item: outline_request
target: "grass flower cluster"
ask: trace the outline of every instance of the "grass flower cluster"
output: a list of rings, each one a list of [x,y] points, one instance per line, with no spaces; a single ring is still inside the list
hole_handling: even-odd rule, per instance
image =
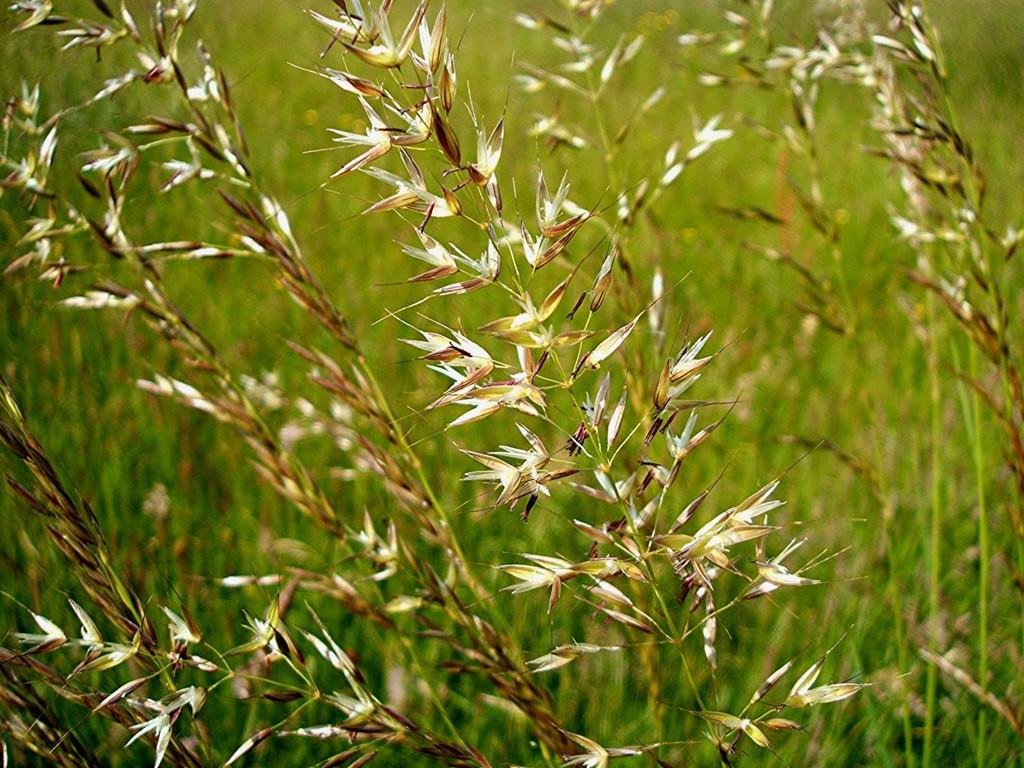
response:
[[[121,535],[57,464],[58,447],[41,441],[10,367],[0,370],[0,434],[11,500],[47,538],[69,583],[40,590],[28,576],[7,594],[14,622],[0,644],[0,728],[5,764],[368,765],[534,766],[832,764],[817,747],[821,725],[868,708],[872,743],[889,765],[939,765],[944,679],[974,702],[971,756],[985,766],[1024,733],[1013,696],[991,687],[991,669],[1019,661],[1018,649],[991,626],[991,466],[1001,461],[996,497],[1016,542],[1005,548],[1004,589],[1020,579],[1024,404],[1012,282],[1021,234],[989,211],[982,167],[957,121],[938,33],[920,7],[892,0],[886,14],[837,1],[805,44],[781,43],[771,0],[745,2],[665,45],[661,17],[603,0],[565,0],[553,9],[491,9],[532,41],[497,84],[465,65],[490,32],[456,6],[422,0],[335,0],[304,9],[303,25],[319,35],[320,49],[262,47],[325,92],[345,118],[315,135],[321,172],[307,198],[344,198],[350,218],[328,227],[344,286],[324,266],[322,231],[295,214],[268,168],[274,147],[250,140],[254,119],[235,94],[244,79],[208,40],[197,0],[67,3],[33,0],[10,5],[12,36],[58,41],[60,68],[90,63],[84,98],[66,98],[57,76],[11,94],[3,117],[2,210],[16,233],[4,280],[47,283],[48,306],[101,313],[145,350],[128,375],[153,409],[196,424],[212,419],[224,470],[261,484],[258,555],[229,560],[237,570],[140,579]],[[913,617],[894,575],[882,606],[897,637],[891,669],[869,653],[861,627],[833,619],[835,597],[809,627],[800,602],[840,594],[858,547],[794,517],[779,497],[810,451],[833,453],[865,485],[886,571],[896,569],[894,478],[884,461],[799,433],[773,436],[801,454],[751,471],[732,422],[749,418],[746,383],[710,383],[739,342],[714,332],[688,287],[693,279],[671,227],[680,201],[696,200],[720,153],[780,153],[775,208],[734,198],[716,201],[718,221],[734,246],[789,269],[806,342],[823,326],[855,360],[872,317],[854,291],[845,231],[851,214],[832,198],[829,135],[820,115],[828,98],[852,98],[863,111],[876,173],[899,177],[886,214],[915,260],[901,291],[925,289],[927,308],[911,312],[928,361],[931,495],[924,504],[928,596]],[[954,654],[942,598],[943,440],[947,393],[956,392],[976,485],[978,585],[974,660]],[[213,275],[235,268],[261,274],[250,298],[274,363],[220,339],[234,319]],[[739,114],[729,106],[681,121],[668,105],[682,88],[756,89]],[[162,483],[136,502],[163,539],[187,500]],[[667,50],[682,53],[698,73],[648,79]],[[828,527],[853,522],[823,477],[809,498],[834,505]],[[197,498],[186,527],[199,539],[219,530]],[[291,300],[286,310],[263,309],[259,286]],[[204,606],[196,580],[219,589],[219,608]],[[926,666],[920,693],[907,678],[918,658]],[[279,112],[266,92],[262,116]]]

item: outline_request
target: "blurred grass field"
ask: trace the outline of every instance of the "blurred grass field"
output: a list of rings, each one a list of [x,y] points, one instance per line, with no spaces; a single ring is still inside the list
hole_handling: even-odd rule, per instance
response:
[[[814,712],[806,731],[778,740],[778,755],[747,754],[741,765],[907,766],[903,719],[906,709],[919,747],[927,666],[917,653],[928,641],[930,458],[928,351],[920,338],[926,297],[904,277],[914,255],[894,234],[887,207],[899,184],[882,161],[868,157],[865,96],[831,83],[822,98],[821,134],[831,138],[822,160],[825,199],[843,212],[842,261],[834,264],[798,215],[787,228],[735,219],[724,208],[785,206],[786,157],[748,131],[715,149],[664,199],[658,214],[675,319],[681,329],[712,328],[724,348],[701,394],[740,402],[717,436],[687,467],[692,489],[704,488],[727,466],[714,496],[725,505],[786,470],[781,493],[815,549],[843,550],[816,574],[828,583],[789,595],[784,610],[758,600],[719,642],[722,666],[764,657],[764,666],[725,676],[722,704],[744,700],[770,670],[797,654],[812,657],[843,637],[832,661],[833,677],[873,683],[858,698]],[[108,314],[58,311],[53,288],[21,272],[0,281],[0,367],[21,397],[34,429],[70,483],[92,502],[129,582],[161,604],[178,599],[191,605],[207,635],[228,644],[238,637],[243,607],[256,614],[267,602],[259,589],[227,590],[213,582],[227,574],[268,574],[284,563],[330,568],[337,547],[265,488],[233,439],[215,421],[142,392],[133,382],[181,364],[141,327]],[[416,297],[414,289],[384,285],[405,272],[392,219],[354,216],[374,198],[374,186],[361,180],[320,189],[341,154],[307,152],[327,145],[326,127],[352,127],[359,117],[331,85],[290,65],[311,66],[324,40],[296,3],[255,1],[201,6],[198,27],[226,70],[263,178],[288,208],[297,235],[332,297],[351,318],[388,390],[424,405],[432,396],[392,322],[374,322]],[[1024,111],[1024,5],[1006,0],[970,5],[949,0],[929,4],[947,47],[954,99],[991,181],[988,204],[1024,222]],[[240,371],[276,371],[283,381],[302,388],[303,365],[280,344],[281,335],[317,340],[322,334],[256,262],[169,264],[165,276],[176,300]],[[666,102],[630,137],[629,156],[662,151],[668,137],[689,135],[693,116],[746,114],[771,123],[789,107],[782,99],[756,89],[702,89],[694,56],[674,43],[678,34],[716,24],[720,4],[629,1],[614,8],[614,26],[650,34],[649,51],[620,87],[628,94],[667,82]],[[535,164],[556,170],[568,159],[525,137],[535,103],[506,84],[520,60],[543,60],[537,38],[511,24],[514,3],[449,0],[450,28],[466,32],[460,52],[460,78],[491,121],[507,100],[508,146],[530,149],[505,156],[505,173],[528,189]],[[976,493],[957,380],[944,368],[941,395],[941,650],[955,648],[967,669],[975,665],[978,568]],[[637,684],[627,664],[614,661],[547,674],[558,709],[574,729],[615,745],[660,734],[680,740],[700,734],[693,717],[668,709],[659,728],[652,712],[631,710]],[[1017,552],[1005,509],[1014,502],[993,425],[986,423],[987,489],[992,529],[990,661],[993,691],[1024,701],[1022,594],[1011,578]],[[77,586],[36,520],[8,494],[0,494],[0,583],[0,632],[24,626],[28,615],[15,601],[61,616]],[[466,484],[452,484],[444,463],[462,461],[434,418],[405,413],[426,464],[449,482],[441,489],[458,507],[470,559],[482,564],[506,562],[511,553],[533,550],[577,510],[541,504],[525,526],[514,512],[479,510]],[[55,106],[88,93],[102,67],[89,51],[60,53],[50,38],[10,34],[12,19],[3,17],[0,47],[0,93],[13,94],[22,80],[43,83],[43,105]],[[777,245],[784,236],[803,261],[847,286],[855,331],[832,333],[802,312],[796,275],[748,251],[743,242]],[[979,702],[968,691],[940,675],[934,766],[973,765]],[[528,765],[532,755],[506,752],[527,731],[514,717],[453,680],[453,718],[485,751]],[[401,650],[328,606],[323,612],[380,688],[394,686]],[[160,107],[137,89],[71,119],[62,152],[92,148],[94,125],[112,125]],[[160,205],[134,207],[149,232],[209,231],[204,206],[179,189]],[[544,626],[542,596],[527,614],[500,593],[528,650],[539,656],[575,632],[562,617]],[[271,716],[268,703],[245,708],[215,699],[225,753]],[[373,483],[334,480],[327,489],[352,519],[393,503]],[[252,765],[306,765],[329,754],[318,744],[276,741],[254,754]],[[1004,721],[988,715],[988,766],[1024,765],[1024,748]],[[123,750],[107,725],[87,720],[78,727],[105,742],[110,765],[149,765],[146,749]],[[0,240],[4,262],[14,255],[22,216],[15,200],[0,197]],[[778,3],[797,40],[811,29],[802,2]],[[605,180],[574,173],[574,196],[599,199]],[[967,357],[961,338],[950,332],[937,343],[946,364]],[[329,446],[309,444],[301,454],[315,467],[339,462]],[[161,485],[170,497],[167,516],[147,514],[144,501]],[[859,458],[875,466],[883,499],[851,465]],[[683,764],[716,765],[715,750],[704,744]],[[1016,317],[1024,317],[1024,290],[1011,289]],[[825,440],[852,457],[808,447]],[[665,669],[664,688],[678,684],[679,670]],[[503,584],[496,571],[481,569],[495,590]]]

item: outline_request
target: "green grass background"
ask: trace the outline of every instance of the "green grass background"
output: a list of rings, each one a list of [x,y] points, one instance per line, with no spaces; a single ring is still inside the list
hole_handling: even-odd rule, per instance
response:
[[[888,520],[867,484],[826,451],[813,452],[787,474],[781,491],[811,548],[846,549],[820,573],[829,583],[753,604],[720,622],[720,709],[744,700],[770,670],[798,653],[807,662],[845,634],[825,675],[873,682],[858,698],[811,713],[806,731],[777,738],[779,757],[747,751],[740,764],[904,766],[920,754],[926,668],[917,651],[927,645],[930,457],[927,351],[914,331],[925,297],[903,277],[914,257],[892,232],[886,208],[899,192],[888,167],[860,150],[871,141],[864,97],[839,84],[825,85],[820,116],[826,201],[849,216],[840,247],[858,328],[851,336],[806,331],[796,277],[742,248],[743,240],[777,246],[777,230],[728,218],[718,207],[778,204],[779,150],[744,132],[694,165],[661,204],[659,252],[671,283],[684,277],[669,305],[681,327],[715,327],[717,344],[730,343],[700,387],[702,396],[742,399],[733,416],[685,470],[694,494],[727,466],[714,498],[721,506],[738,500],[793,463],[805,450],[781,437],[825,438],[877,464],[892,507]],[[143,393],[132,382],[181,365],[147,330],[114,314],[60,312],[53,290],[25,273],[0,280],[0,365],[22,399],[32,425],[71,485],[92,500],[128,580],[157,605],[182,601],[192,607],[207,636],[225,646],[242,638],[242,608],[258,613],[267,603],[260,591],[220,589],[212,580],[230,573],[268,573],[287,563],[332,568],[338,554],[330,541],[262,486],[234,435],[209,419]],[[372,322],[416,295],[414,290],[380,287],[404,269],[394,218],[355,218],[375,189],[361,179],[318,189],[343,155],[304,153],[327,144],[326,128],[352,125],[354,104],[329,84],[288,64],[312,65],[324,38],[294,2],[205,3],[197,25],[231,80],[260,174],[288,208],[298,237],[329,292],[352,320],[395,401],[423,406],[431,393],[392,324]],[[955,102],[990,178],[989,203],[1009,223],[1022,218],[1024,6],[1009,0],[967,4],[948,0],[931,6],[947,47]],[[687,140],[693,115],[745,113],[771,123],[786,114],[778,95],[752,90],[707,90],[695,84],[696,59],[672,44],[680,32],[720,25],[717,3],[643,2],[621,2],[605,24],[605,41],[627,28],[652,33],[649,49],[618,87],[631,96],[665,82],[670,95],[631,138],[624,175],[636,176],[675,136]],[[169,265],[165,273],[174,296],[240,371],[278,370],[284,382],[303,392],[302,367],[280,342],[283,336],[325,341],[256,262]],[[538,159],[551,170],[578,160],[540,147],[525,135],[531,115],[545,103],[507,89],[514,58],[542,61],[549,52],[509,21],[515,3],[451,1],[452,30],[465,31],[459,74],[490,121],[509,98],[504,176],[527,188]],[[942,373],[941,649],[957,648],[960,665],[975,670],[978,575],[976,488],[955,378]],[[655,712],[635,705],[644,692],[635,660],[604,655],[546,675],[560,712],[571,726],[610,746],[652,739]],[[587,513],[585,497],[566,496],[540,508],[527,525],[506,510],[476,516],[470,490],[454,480],[463,462],[444,438],[422,442],[421,453],[446,497],[456,503],[469,557],[482,564],[509,562],[517,552],[549,552],[566,533],[565,520]],[[993,549],[990,651],[993,691],[1014,701],[1023,699],[1021,597],[1007,569],[1016,553],[1004,509],[1012,502],[993,424],[985,422]],[[0,582],[4,591],[71,627],[62,593],[74,597],[76,586],[37,521],[5,494],[0,495]],[[0,94],[13,93],[21,80],[42,81],[44,112],[87,92],[117,64],[85,52],[60,53],[44,31],[12,37],[7,16],[0,44]],[[457,726],[494,759],[536,764],[523,725],[454,678],[448,698]],[[940,677],[935,766],[973,765],[979,705],[966,691]],[[71,119],[62,136],[62,154],[94,147],[96,125],[116,126],[161,107],[158,97],[137,89]],[[584,625],[557,615],[548,623],[542,597],[511,598],[497,597],[532,657],[568,639]],[[186,188],[155,205],[142,197],[133,203],[137,231],[183,235],[216,230]],[[380,688],[403,658],[400,646],[323,605],[324,616]],[[222,757],[281,710],[220,696],[209,701]],[[372,483],[327,483],[330,493],[356,524],[366,507],[385,517],[392,502]],[[142,746],[121,750],[124,733],[87,720],[78,726],[113,765],[146,765],[152,753]],[[305,765],[330,754],[329,746],[272,740],[252,756],[251,765]],[[1005,723],[988,714],[988,766],[1016,765],[1022,747]],[[835,280],[837,267],[799,219],[792,235],[801,258]],[[14,254],[21,207],[10,195],[0,198],[0,236],[5,260]],[[572,173],[579,199],[598,198],[606,182],[594,157]],[[664,739],[701,739],[697,720],[668,710],[660,732]],[[794,39],[808,39],[810,2],[778,3]],[[168,488],[172,513],[162,523],[142,513],[142,501],[157,483]],[[0,598],[0,632],[28,627],[27,612]],[[326,444],[302,449],[311,466],[328,467],[345,461]],[[678,757],[682,765],[714,765],[714,749],[704,744]],[[938,342],[943,360],[967,354],[952,331]],[[663,684],[668,700],[683,683],[680,669],[665,667]],[[483,430],[457,435],[460,444],[477,447]],[[906,707],[914,730],[908,749],[902,727]],[[1024,296],[1011,288],[1016,316],[1024,316]],[[440,662],[447,650],[426,644],[428,659]],[[416,436],[429,436],[440,422],[418,424]],[[408,765],[408,757],[391,756],[379,764]],[[504,581],[484,568],[496,589]]]

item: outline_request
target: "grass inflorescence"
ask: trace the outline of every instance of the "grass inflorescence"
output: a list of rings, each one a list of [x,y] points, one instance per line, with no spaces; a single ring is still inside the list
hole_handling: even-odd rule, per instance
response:
[[[47,1],[11,5],[8,49],[54,57],[60,69],[12,83],[3,121],[5,297],[13,331],[0,349],[0,436],[7,475],[4,614],[11,632],[0,643],[0,728],[5,764],[390,765],[824,764],[1007,765],[1024,739],[1016,670],[1024,644],[1021,590],[1024,403],[1016,329],[1020,239],[959,116],[951,63],[934,24],[918,4],[835,2],[800,20],[762,0],[687,15],[645,4],[568,0],[552,8],[362,0],[252,11],[258,19],[285,19],[296,40],[262,39],[257,49],[293,87],[264,84],[230,43],[240,19],[191,0],[134,4],[95,0],[56,8]],[[61,410],[60,380],[79,411]]]

